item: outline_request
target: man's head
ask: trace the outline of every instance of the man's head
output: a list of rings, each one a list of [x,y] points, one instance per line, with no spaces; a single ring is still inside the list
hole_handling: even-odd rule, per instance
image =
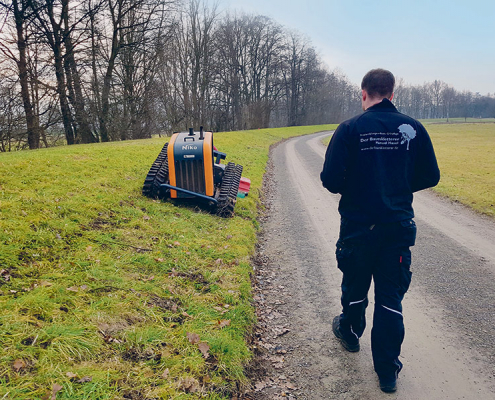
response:
[[[385,98],[391,100],[393,97],[393,93],[395,82],[394,76],[390,71],[378,68],[371,70],[364,76],[361,84],[362,94],[362,105],[364,110],[375,104],[380,102]]]

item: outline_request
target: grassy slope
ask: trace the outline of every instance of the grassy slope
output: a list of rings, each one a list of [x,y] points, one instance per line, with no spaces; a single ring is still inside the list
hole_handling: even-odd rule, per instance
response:
[[[0,394],[0,398],[39,399],[49,393],[61,399],[227,398],[235,387],[244,383],[243,367],[251,355],[245,340],[255,319],[251,303],[249,258],[254,249],[260,188],[270,145],[284,138],[334,128],[318,126],[215,134],[215,145],[228,154],[227,159],[244,165],[244,175],[252,180],[251,195],[238,201],[235,218],[225,220],[197,210],[145,198],[140,194],[144,178],[164,143],[163,139],[75,146],[0,155]]]

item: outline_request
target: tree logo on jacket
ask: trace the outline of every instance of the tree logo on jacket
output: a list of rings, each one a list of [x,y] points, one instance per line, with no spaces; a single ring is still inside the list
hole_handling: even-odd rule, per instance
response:
[[[414,128],[411,125],[407,124],[403,124],[398,127],[399,132],[402,134],[402,139],[401,144],[404,144],[407,140],[407,150],[409,150],[409,142],[416,137],[416,132]]]

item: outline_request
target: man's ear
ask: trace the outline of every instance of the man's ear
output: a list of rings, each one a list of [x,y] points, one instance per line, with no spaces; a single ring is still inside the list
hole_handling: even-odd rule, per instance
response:
[[[391,102],[394,96],[394,93],[393,92],[389,99]]]
[[[362,93],[362,100],[365,101],[366,101],[367,97],[367,93],[363,88]]]

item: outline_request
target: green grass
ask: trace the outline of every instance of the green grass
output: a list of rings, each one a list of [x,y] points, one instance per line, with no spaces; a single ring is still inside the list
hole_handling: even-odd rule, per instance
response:
[[[284,138],[330,129],[336,126],[316,126],[222,133],[214,135],[215,145],[227,154],[227,160],[245,165],[243,175],[252,179],[250,196],[238,200],[235,218],[223,219],[189,207],[149,199],[140,195],[144,178],[166,140],[158,138],[138,141],[60,147],[34,151],[4,154],[0,156],[0,391],[0,398],[38,399],[56,392],[56,399],[100,399],[191,398],[228,399],[236,388],[245,384],[244,367],[252,356],[246,342],[255,321],[250,284],[250,257],[254,252],[261,184],[268,156],[269,146]],[[202,354],[197,343],[189,341],[187,333],[194,333],[209,346],[207,359]]]
[[[482,124],[426,124],[434,145],[441,173],[441,179],[435,191],[454,200],[462,203],[481,213],[495,217],[495,124]]]

